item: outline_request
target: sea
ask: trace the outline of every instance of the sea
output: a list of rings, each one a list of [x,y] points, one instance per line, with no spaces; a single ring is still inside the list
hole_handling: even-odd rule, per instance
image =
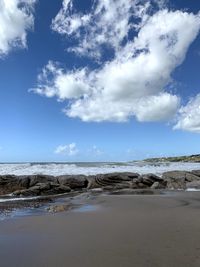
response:
[[[10,174],[13,175],[33,175],[40,174],[51,175],[55,176],[68,174],[75,175],[79,174],[88,175],[102,174],[106,173],[121,172],[136,172],[140,174],[153,173],[160,176],[164,172],[174,170],[180,170],[189,171],[197,169],[200,169],[200,163],[196,163],[170,162],[156,162],[150,163],[143,161],[137,161],[133,162],[45,162],[35,163],[31,162],[27,163],[0,163],[0,175]]]

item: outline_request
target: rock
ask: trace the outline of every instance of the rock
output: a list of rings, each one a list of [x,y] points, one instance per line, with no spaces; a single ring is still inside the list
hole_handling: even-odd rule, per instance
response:
[[[30,177],[28,176],[23,176],[25,175],[21,176],[16,177],[19,179],[19,183],[22,188],[29,188],[30,184]]]
[[[163,179],[166,183],[166,188],[171,189],[185,189],[186,187],[186,172],[180,171],[171,171],[163,173],[162,177]]]
[[[57,177],[58,181],[59,184],[68,186],[72,189],[79,189],[86,188],[88,184],[88,180],[87,180],[85,175],[62,175]]]
[[[29,187],[31,187],[39,183],[43,183],[52,182],[58,183],[57,178],[53,176],[47,175],[43,175],[37,174],[39,175],[31,175],[29,176],[30,182]]]
[[[26,197],[33,196],[39,196],[40,194],[40,187],[38,186],[34,186],[32,187],[31,187],[27,189],[22,190],[18,190],[14,192],[13,193],[14,196],[22,196]]]
[[[150,188],[153,189],[164,189],[165,187],[166,186],[162,183],[156,182],[154,182]]]
[[[49,195],[62,194],[67,193],[71,191],[71,188],[69,186],[61,185],[58,184],[54,186],[50,186],[52,187],[48,190],[45,190],[41,191],[41,195]]]
[[[70,209],[70,206],[65,204],[66,205],[61,204],[63,205],[52,205],[47,208],[47,211],[51,213],[63,212]]]
[[[200,177],[199,177],[193,173],[192,172],[182,171],[171,171],[163,173],[162,177],[164,180],[169,178],[178,179],[184,179],[184,180],[189,182],[197,180],[200,180]]]
[[[166,183],[166,187],[170,189],[185,189],[186,187],[186,183],[188,182],[197,181],[195,180],[200,180],[200,177],[197,176],[190,172],[182,171],[171,171],[163,173],[162,177],[163,179]]]
[[[35,196],[46,195],[50,195],[61,194],[66,193],[71,191],[71,189],[67,186],[62,185],[53,183],[38,183],[38,184],[34,186],[24,190],[18,190],[13,193],[13,195],[20,196]]]
[[[154,174],[150,173],[148,174],[146,174],[142,175],[142,180],[144,184],[146,183],[147,185],[151,185],[155,182],[159,182],[162,183],[163,181],[164,180],[160,177]]]
[[[124,184],[123,187],[130,187],[133,179],[137,179],[139,176],[139,174],[126,172],[127,173],[114,173],[104,174],[100,174],[93,176],[89,176],[88,178],[89,182],[88,185],[88,189],[102,187],[113,186],[113,187],[117,185],[115,184],[122,184],[120,185],[121,187],[123,183]]]
[[[29,177],[24,176],[6,175],[1,175],[0,178],[0,195],[12,193],[13,191],[20,190],[28,188],[29,184]]]
[[[194,181],[192,182],[188,182],[187,181],[186,186],[187,190],[189,188],[197,189],[200,189],[200,181]]]
[[[196,175],[196,176],[200,177],[200,170],[192,170],[192,174]]]

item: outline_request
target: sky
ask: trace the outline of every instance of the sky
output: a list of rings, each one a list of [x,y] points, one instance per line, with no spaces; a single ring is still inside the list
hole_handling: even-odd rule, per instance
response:
[[[0,0],[0,162],[79,161],[127,161],[152,157],[200,154],[200,2],[196,0],[60,0],[53,1],[43,0]]]

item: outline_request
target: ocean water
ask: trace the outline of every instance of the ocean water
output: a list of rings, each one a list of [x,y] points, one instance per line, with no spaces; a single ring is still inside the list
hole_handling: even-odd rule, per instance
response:
[[[41,174],[57,176],[57,175],[72,174],[79,174],[90,175],[107,173],[118,172],[136,172],[140,174],[153,173],[159,175],[166,171],[175,170],[184,170],[188,171],[198,169],[200,169],[200,163],[182,163],[178,162],[168,163],[148,163],[140,161],[134,162],[129,163],[123,162],[90,162],[76,163],[78,162],[70,163],[0,163],[0,175],[8,174],[21,175],[26,175]]]

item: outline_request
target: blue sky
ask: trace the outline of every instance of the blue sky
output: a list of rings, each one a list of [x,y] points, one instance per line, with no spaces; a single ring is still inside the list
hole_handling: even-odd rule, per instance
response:
[[[67,0],[63,1],[29,0],[0,0],[0,119],[1,123],[0,134],[0,162],[39,161],[113,161],[139,159],[151,156],[192,154],[200,153],[200,72],[200,3],[195,0],[158,1],[132,0],[117,0],[88,1]]]

